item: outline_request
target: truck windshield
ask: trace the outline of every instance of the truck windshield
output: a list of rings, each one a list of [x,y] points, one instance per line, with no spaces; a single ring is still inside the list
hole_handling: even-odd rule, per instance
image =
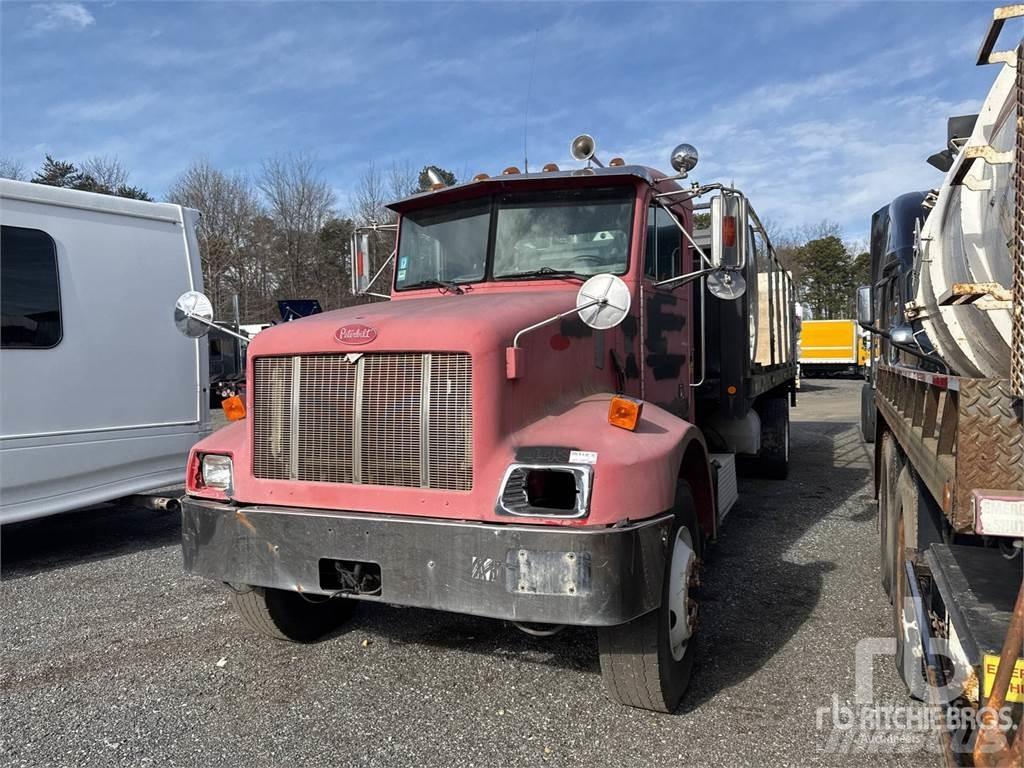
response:
[[[562,270],[587,275],[609,272],[620,274],[625,272],[628,261],[629,237],[633,206],[633,190],[627,189],[563,191],[538,195],[505,195],[498,198],[493,271],[495,278],[506,278],[543,269]]]
[[[402,218],[395,286],[399,289],[417,287],[433,282],[454,283],[481,281],[485,274],[488,236],[491,207],[490,200],[484,199],[465,204],[428,209],[408,213]]]
[[[571,190],[507,194],[408,213],[402,217],[395,285],[398,290],[483,281],[489,273],[498,280],[555,273],[573,273],[587,276],[605,272],[624,273],[627,268],[635,191],[630,186],[607,189]]]

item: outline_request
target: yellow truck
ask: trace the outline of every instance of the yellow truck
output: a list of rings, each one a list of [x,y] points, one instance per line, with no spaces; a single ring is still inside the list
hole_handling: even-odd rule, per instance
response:
[[[861,337],[854,319],[838,319],[836,320],[804,320],[801,328],[799,351],[799,360],[802,376],[822,375],[838,373],[858,373],[867,364],[868,350]]]

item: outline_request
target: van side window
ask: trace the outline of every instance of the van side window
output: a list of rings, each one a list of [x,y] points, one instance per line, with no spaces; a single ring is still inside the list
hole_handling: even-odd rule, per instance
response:
[[[3,225],[0,229],[0,325],[0,348],[51,348],[56,346],[62,338],[59,283],[55,242],[42,230]]]
[[[648,211],[648,219],[645,264],[645,274],[656,281],[672,278],[682,273],[681,242],[682,235],[669,213],[659,206],[653,204]]]

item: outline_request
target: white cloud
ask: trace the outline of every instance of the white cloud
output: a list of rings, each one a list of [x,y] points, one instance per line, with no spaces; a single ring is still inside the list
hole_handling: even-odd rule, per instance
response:
[[[156,95],[148,92],[122,98],[83,100],[61,103],[55,105],[49,109],[49,114],[54,117],[75,123],[82,122],[95,122],[124,120],[137,114],[156,101]]]
[[[64,28],[83,29],[94,24],[95,19],[91,12],[80,2],[60,2],[32,6],[38,18],[32,28],[38,32],[46,32]]]

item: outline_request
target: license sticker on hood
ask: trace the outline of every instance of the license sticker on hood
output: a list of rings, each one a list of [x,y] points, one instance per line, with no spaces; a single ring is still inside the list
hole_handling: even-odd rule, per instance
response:
[[[599,454],[595,452],[574,450],[570,452],[569,459],[569,463],[576,464],[580,464],[595,465]]]

